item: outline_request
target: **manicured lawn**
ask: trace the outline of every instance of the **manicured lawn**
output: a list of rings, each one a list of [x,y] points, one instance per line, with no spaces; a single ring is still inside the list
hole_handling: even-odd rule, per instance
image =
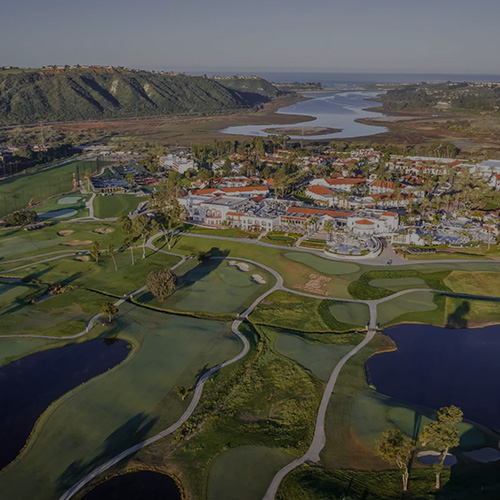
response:
[[[99,311],[102,303],[107,299],[99,294],[85,290],[79,289],[65,293],[51,296],[45,300],[32,304],[26,301],[19,301],[8,308],[4,308],[0,314],[0,319],[2,326],[2,335],[17,335],[34,334],[54,336],[63,336],[76,334],[85,328],[89,319]]]
[[[353,348],[353,345],[331,345],[326,344],[312,343],[301,337],[293,334],[280,333],[275,342],[275,346],[276,350],[285,356],[295,361],[310,371],[320,379],[324,381],[328,380],[334,367],[343,356]]]
[[[360,270],[360,266],[356,264],[345,262],[331,260],[307,253],[303,252],[290,252],[285,253],[285,257],[296,262],[304,264],[318,272],[333,275],[344,275],[354,273]]]
[[[139,197],[134,195],[118,194],[112,195],[98,195],[94,200],[94,215],[98,218],[110,218],[123,216],[135,211],[140,202],[147,200],[147,197]]]
[[[257,446],[243,446],[225,451],[216,457],[211,466],[207,492],[207,500],[234,500],[236,491],[238,500],[261,500],[274,475],[285,465],[293,461],[295,457],[280,449]]]
[[[37,203],[53,195],[60,193],[68,192],[73,189],[73,174],[78,171],[81,179],[86,172],[92,172],[96,170],[97,166],[97,161],[83,161],[75,160],[63,166],[52,168],[42,172],[26,174],[0,181],[0,217],[17,210],[21,209],[27,206],[30,200],[34,197]],[[105,163],[99,162],[100,167]]]
[[[241,350],[241,343],[230,333],[229,324],[183,317],[177,317],[139,308],[129,304],[124,306],[108,335],[116,335],[133,343],[135,349],[123,364],[66,394],[41,417],[29,446],[15,463],[0,475],[0,487],[5,498],[36,498],[41,500],[57,498],[87,472],[131,445],[167,427],[181,415],[190,400],[181,402],[174,388],[181,385],[189,387],[196,381],[201,371],[233,356]]]
[[[18,276],[28,279],[35,279],[45,283],[59,283],[76,287],[83,287],[120,297],[145,285],[147,276],[150,271],[155,269],[168,268],[178,262],[179,258],[155,252],[149,250],[145,259],[140,258],[143,252],[139,249],[135,249],[135,265],[132,265],[130,251],[118,252],[114,254],[118,270],[115,271],[113,260],[107,253],[103,253],[97,263],[92,260],[80,261],[81,256],[71,256],[56,260],[33,265],[9,274]]]
[[[66,196],[60,197],[53,197],[40,205],[35,207],[36,212],[39,214],[39,221],[52,220],[62,221],[77,218],[87,217],[89,214],[85,206],[85,201],[91,196],[87,195],[82,195],[78,192]],[[47,218],[45,214],[59,215],[61,210],[69,210],[74,211],[77,213],[67,217],[62,218],[52,217]]]
[[[368,307],[363,304],[354,304],[329,301],[301,296],[286,292],[275,292],[265,299],[254,311],[251,315],[251,321],[256,323],[308,332],[341,332],[353,330],[357,327],[366,325],[369,312]]]
[[[97,241],[104,251],[111,242],[115,247],[119,247],[123,239],[123,234],[118,225],[114,223],[92,222],[84,222],[82,223],[59,223],[52,226],[32,231],[18,230],[10,230],[0,231],[0,266],[3,270],[2,261],[31,256],[35,258],[41,254],[60,251],[76,251],[90,248],[93,241]],[[95,230],[102,230],[111,231],[107,234],[97,234]],[[16,267],[21,264],[10,265],[10,267]]]
[[[435,290],[449,290],[444,283],[444,279],[448,276],[449,271],[441,271],[432,273],[428,272],[424,273],[416,270],[408,269],[395,269],[393,270],[374,270],[363,273],[358,280],[350,283],[348,290],[353,298],[364,300],[380,299],[388,296],[399,290],[423,287],[428,287]]]
[[[429,323],[435,321],[442,325],[443,315],[443,311],[439,309],[439,303],[444,301],[443,297],[440,298],[431,292],[422,291],[410,293],[382,303],[377,306],[377,319],[379,324],[384,326],[406,321],[418,321],[418,317],[423,322]]]
[[[455,292],[487,296],[500,296],[500,274],[497,272],[478,272],[454,271],[443,281],[451,290]]]
[[[195,414],[183,428],[173,443],[163,442],[154,449],[145,449],[137,458],[143,463],[154,463],[159,460],[173,465],[190,498],[216,498],[217,493],[223,498],[240,498],[240,488],[242,498],[261,500],[262,494],[269,485],[270,472],[263,473],[258,462],[262,461],[272,470],[278,470],[280,464],[293,459],[306,450],[312,437],[315,417],[324,385],[313,374],[290,359],[278,353],[273,346],[279,332],[272,328],[258,327],[254,329],[244,325],[243,330],[250,340],[252,349],[245,359],[222,370],[214,380],[207,385]],[[248,492],[241,485],[252,484]]]
[[[178,281],[176,291],[162,303],[155,299],[149,291],[136,298],[138,302],[149,304],[155,307],[169,311],[198,313],[209,316],[223,316],[234,317],[240,313],[269,288],[275,283],[274,277],[259,267],[247,263],[249,271],[241,271],[235,266],[231,266],[227,260],[220,260],[212,259],[200,265],[195,259],[191,259],[176,270]],[[257,274],[265,280],[265,284],[258,284],[252,279]]]

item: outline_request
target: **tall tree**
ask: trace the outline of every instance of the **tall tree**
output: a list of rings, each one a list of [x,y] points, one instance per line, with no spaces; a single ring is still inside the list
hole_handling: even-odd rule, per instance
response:
[[[426,424],[420,434],[419,439],[423,446],[429,444],[437,449],[441,453],[439,461],[433,466],[436,474],[436,480],[435,489],[440,490],[440,478],[446,457],[450,449],[459,445],[460,440],[456,425],[462,421],[463,417],[463,412],[459,407],[453,406],[441,408],[438,412],[436,421]]]
[[[111,257],[113,261],[115,270],[116,271],[118,270],[116,260],[114,253],[115,252],[115,248],[113,244],[111,242],[108,246],[107,251],[108,253]]]
[[[100,257],[101,252],[99,243],[96,241],[94,241],[90,250],[90,254],[95,261],[96,262],[98,262]]]
[[[161,302],[162,302],[175,290],[177,278],[173,271],[170,269],[162,269],[164,270],[152,271],[150,272],[147,278],[146,285],[149,291]]]
[[[134,218],[132,224],[134,231],[136,235],[142,238],[143,255],[142,256],[143,260],[146,256],[146,244],[147,240],[151,234],[153,229],[151,220],[148,216],[144,215],[139,215]]]
[[[108,319],[109,323],[118,312],[118,307],[114,304],[111,302],[104,302],[101,306],[101,316],[102,316]]]
[[[397,467],[401,473],[402,477],[402,488],[405,493],[408,489],[408,485],[409,473],[408,468],[410,459],[415,447],[412,441],[404,436],[399,429],[384,431],[382,439],[381,437],[376,441],[375,450],[378,455],[385,461]]]

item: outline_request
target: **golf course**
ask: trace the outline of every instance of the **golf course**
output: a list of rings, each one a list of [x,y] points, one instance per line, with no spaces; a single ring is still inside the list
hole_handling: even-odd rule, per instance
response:
[[[370,363],[375,360],[385,374],[399,342],[380,328],[413,323],[415,345],[422,346],[418,324],[452,330],[500,324],[498,283],[500,264],[494,261],[414,262],[393,267],[328,259],[318,252],[251,240],[231,230],[188,231],[176,237],[170,249],[159,234],[122,249],[123,233],[119,223],[94,219],[59,221],[34,231],[10,228],[0,232],[0,313],[2,319],[0,375],[25,377],[27,401],[37,393],[37,411],[14,424],[5,420],[3,428],[15,425],[17,440],[4,454],[6,464],[0,473],[0,488],[8,496],[43,499],[91,498],[93,487],[116,475],[145,469],[170,476],[188,498],[232,500],[237,489],[246,500],[268,498],[272,487],[276,499],[360,497],[366,490],[373,499],[399,498],[398,471],[392,471],[375,453],[375,443],[385,429],[396,426],[406,436],[415,437],[439,406],[454,400],[445,389],[432,401],[416,399],[376,381],[398,379],[398,375],[371,375]],[[467,457],[467,453],[498,447],[499,437],[491,422],[500,414],[492,413],[483,421],[471,413],[460,427],[460,446],[452,452],[458,461],[444,469],[442,498],[453,499],[466,480],[474,492],[498,466],[496,462],[480,463]],[[419,498],[436,498],[431,488],[433,469],[415,456],[412,494]],[[174,269],[176,288],[160,300],[146,285],[149,274],[164,269]],[[92,363],[93,372],[65,376],[66,356],[92,346],[87,355],[77,356],[82,367]],[[29,383],[29,366],[44,374],[44,359],[56,364],[50,391],[43,390],[48,378],[40,377],[37,386]],[[48,213],[63,205],[81,211],[83,200],[71,199],[43,207]],[[104,302],[116,303],[117,313],[107,321],[101,314]],[[463,397],[475,393],[473,384],[461,389]],[[418,374],[400,375],[403,388],[407,377],[417,381]],[[499,492],[490,479],[491,498]],[[324,433],[324,444],[317,440],[318,433]]]

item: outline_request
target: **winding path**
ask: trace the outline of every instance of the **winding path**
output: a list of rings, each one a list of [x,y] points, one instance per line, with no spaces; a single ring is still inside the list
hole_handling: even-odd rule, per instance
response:
[[[286,288],[282,276],[275,270],[261,263],[248,259],[233,257],[211,257],[222,260],[230,258],[255,265],[269,272],[275,278],[275,284],[260,296],[234,320],[231,326],[232,332],[241,340],[243,347],[238,355],[212,368],[202,375],[195,385],[192,399],[182,416],[168,428],[153,436],[129,448],[98,467],[84,477],[61,496],[59,500],[67,500],[96,477],[124,459],[153,443],[169,435],[181,427],[193,413],[201,397],[205,382],[215,373],[225,367],[242,359],[249,352],[249,342],[239,331],[240,326],[248,317],[261,301],[276,291],[283,291],[294,294],[319,299],[364,304],[369,307],[370,317],[367,333],[362,341],[344,356],[334,367],[324,391],[317,415],[313,439],[306,453],[281,469],[274,477],[265,495],[263,500],[273,500],[281,482],[287,474],[303,463],[319,461],[321,451],[326,444],[325,423],[326,412],[339,375],[345,364],[372,340],[377,330],[377,305],[407,294],[417,292],[431,292],[472,299],[500,300],[500,298],[471,295],[420,288],[400,291],[378,300],[362,300],[325,297]],[[74,335],[65,337],[57,337],[37,335],[16,335],[0,336],[5,339],[20,338],[38,338],[50,340],[68,340],[77,338],[87,334],[101,315],[97,314],[88,321],[86,329]],[[247,243],[284,249],[284,247],[253,240],[246,240],[216,236],[188,234],[190,236],[221,240],[238,241]],[[171,268],[174,269],[183,264],[190,257],[159,249],[152,243],[159,235],[154,235],[147,243],[148,248],[160,253],[179,257],[180,261]],[[142,287],[120,299],[114,304],[117,306],[146,289]],[[59,252],[53,252],[59,254],[38,262],[46,262],[72,255],[76,252],[67,252],[63,255]],[[286,250],[311,253],[328,259],[324,254],[304,249],[286,248]],[[6,272],[10,272],[33,265],[31,263]],[[33,258],[28,257],[7,262],[19,262]],[[437,263],[449,263],[441,261],[425,261],[426,264]],[[465,262],[486,262],[490,264],[495,261],[467,261]],[[454,260],[449,262],[461,262]],[[52,254],[42,254],[47,256]]]

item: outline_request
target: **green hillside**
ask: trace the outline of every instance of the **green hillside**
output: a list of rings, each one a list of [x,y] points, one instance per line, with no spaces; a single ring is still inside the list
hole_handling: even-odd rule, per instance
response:
[[[240,79],[218,80],[211,78],[107,68],[97,68],[56,70],[0,71],[0,124],[24,124],[42,122],[71,121],[177,114],[208,114],[251,107],[275,96],[280,92],[263,79]]]

